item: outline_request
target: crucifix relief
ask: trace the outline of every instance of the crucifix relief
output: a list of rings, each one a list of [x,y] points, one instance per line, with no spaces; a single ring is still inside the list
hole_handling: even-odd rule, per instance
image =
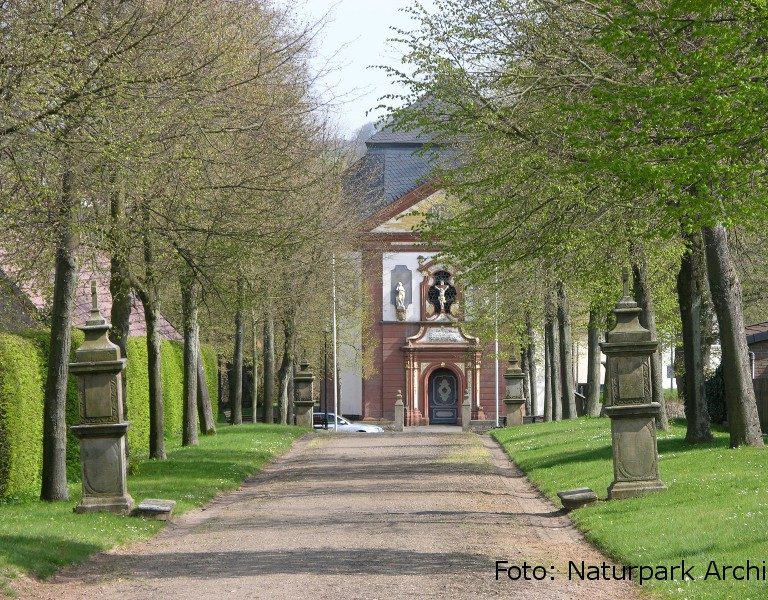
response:
[[[457,302],[456,304],[457,294],[456,288],[451,283],[452,277],[449,272],[442,270],[437,272],[432,275],[434,283],[428,290],[427,297],[426,314],[428,318],[440,318],[444,319],[456,316]]]

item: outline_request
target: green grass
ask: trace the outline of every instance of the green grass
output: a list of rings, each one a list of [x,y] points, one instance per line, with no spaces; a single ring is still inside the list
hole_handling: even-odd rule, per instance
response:
[[[29,497],[0,501],[0,591],[8,589],[8,581],[21,572],[44,578],[62,566],[82,561],[93,553],[151,536],[163,526],[162,522],[104,514],[74,515],[73,509],[80,497],[79,483],[70,485],[71,501],[48,504]],[[146,460],[138,462],[136,471],[128,480],[129,492],[137,502],[145,498],[160,498],[177,500],[177,506],[174,515],[178,515],[208,502],[219,492],[236,489],[246,477],[261,469],[270,459],[288,450],[295,440],[307,430],[299,428],[275,425],[243,425],[237,427],[221,426],[215,436],[201,437],[199,446],[182,448],[176,443],[169,444],[168,460],[163,462]]]
[[[588,539],[613,558],[625,564],[642,565],[673,565],[685,558],[686,565],[693,564],[695,581],[656,581],[645,583],[643,587],[666,598],[757,600],[768,597],[768,582],[717,581],[713,578],[703,579],[710,561],[720,565],[744,565],[747,559],[761,567],[768,558],[768,450],[749,448],[729,449],[727,432],[716,432],[713,443],[697,445],[685,443],[685,426],[676,422],[668,433],[659,432],[660,473],[669,490],[628,500],[605,502],[571,512],[572,519]],[[609,419],[582,419],[499,430],[492,433],[519,466],[545,494],[556,501],[556,491],[585,486],[591,488],[604,498],[613,475]]]

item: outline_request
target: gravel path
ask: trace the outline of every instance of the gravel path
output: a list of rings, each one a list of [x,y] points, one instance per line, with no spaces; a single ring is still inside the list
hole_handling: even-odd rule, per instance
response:
[[[580,598],[620,600],[640,598],[635,588],[622,582],[580,582],[568,580],[568,560],[600,564],[604,557],[590,547],[556,508],[537,493],[490,438],[436,429],[400,434],[330,436],[320,434],[301,440],[290,452],[237,491],[180,518],[152,540],[99,555],[79,567],[67,569],[46,583],[21,582],[20,597],[65,600],[100,598],[135,600],[158,599],[201,599],[306,598],[310,599],[487,598],[563,599]],[[548,575],[541,581],[495,580],[495,560],[545,566]]]

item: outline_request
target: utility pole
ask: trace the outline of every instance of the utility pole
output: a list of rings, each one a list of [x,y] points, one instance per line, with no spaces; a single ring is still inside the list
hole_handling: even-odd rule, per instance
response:
[[[328,347],[328,339],[329,329],[326,324],[324,331],[324,355],[323,378],[323,394],[324,418],[324,426],[327,431],[328,427]]]
[[[499,329],[498,312],[499,308],[498,287],[498,266],[495,269],[495,281],[494,300],[495,306],[494,322],[495,330],[494,348],[495,356],[495,426],[498,428],[500,424],[499,417],[500,402],[499,393]]]
[[[333,366],[334,378],[337,371],[337,323],[336,300],[336,285],[335,252],[332,256],[332,319],[333,321],[332,325],[333,329],[332,333],[333,337]],[[335,416],[334,423],[334,431],[338,431],[338,419],[339,415],[338,406],[338,387],[334,381],[334,412]]]

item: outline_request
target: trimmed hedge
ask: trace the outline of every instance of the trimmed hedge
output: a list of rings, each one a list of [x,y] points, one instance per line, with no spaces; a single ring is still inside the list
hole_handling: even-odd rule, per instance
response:
[[[42,461],[43,397],[43,381],[40,374],[41,351],[34,341],[17,335],[0,334],[0,497],[13,497],[33,486],[40,486],[40,466]]]
[[[78,439],[69,431],[69,426],[79,423],[79,402],[77,396],[77,387],[74,377],[70,377],[68,383],[66,405],[67,439],[67,470],[68,478],[75,480],[80,480],[80,466],[79,461],[80,449]],[[30,330],[20,335],[23,337],[34,342],[40,351],[39,363],[41,385],[40,393],[44,395],[44,387],[47,376],[48,359],[50,348],[50,336],[48,331]],[[78,329],[72,329],[71,334],[71,347],[70,360],[75,360],[74,352],[84,341],[84,333]],[[42,416],[42,399],[40,411]]]
[[[183,344],[178,342],[164,341],[162,347],[162,360],[164,415],[164,426],[166,438],[181,437],[183,428]]]
[[[42,456],[43,400],[49,342],[48,332],[33,331],[20,335],[0,332],[0,499],[37,493],[41,480]],[[149,433],[149,394],[146,341],[143,336],[128,339],[126,376],[127,384],[126,402],[128,419],[131,423],[128,436],[129,447],[132,455],[141,456],[148,453]],[[162,365],[166,439],[181,437],[183,406],[183,345],[177,342],[164,341]],[[214,414],[217,408],[217,358],[213,348],[203,347],[203,358]],[[67,450],[68,477],[73,480],[79,479],[79,443],[69,432]],[[71,376],[68,388],[67,403],[67,425],[73,425],[79,421],[79,409],[75,380]],[[74,330],[72,340],[73,350],[83,342],[83,332]]]
[[[127,437],[129,449],[131,456],[136,453],[143,454],[148,451],[149,443],[149,387],[147,361],[147,352],[146,337],[129,337],[127,341],[127,363],[125,371],[126,383],[126,396],[125,401],[127,420],[131,422]]]

